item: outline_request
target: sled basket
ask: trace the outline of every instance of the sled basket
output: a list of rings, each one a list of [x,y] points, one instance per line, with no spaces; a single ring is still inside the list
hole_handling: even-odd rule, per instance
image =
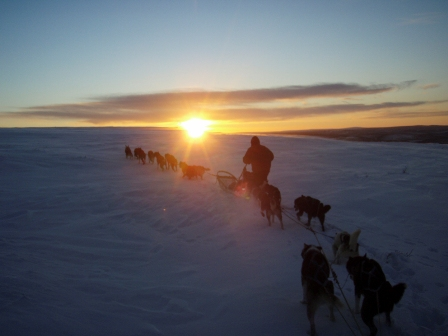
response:
[[[218,183],[221,188],[222,189],[227,192],[232,193],[233,193],[238,183],[238,179],[232,174],[226,171],[218,171],[216,177]]]
[[[240,197],[246,195],[247,184],[242,177],[243,173],[238,180],[233,174],[226,171],[218,171],[216,177],[221,189],[236,196]]]

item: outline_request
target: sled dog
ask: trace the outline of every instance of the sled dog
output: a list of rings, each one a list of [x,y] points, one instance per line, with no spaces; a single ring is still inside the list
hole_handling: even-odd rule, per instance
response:
[[[166,165],[168,170],[171,166],[171,168],[173,171],[177,171],[177,167],[178,163],[177,159],[172,155],[168,153],[166,153],[165,155]]]
[[[157,161],[157,170],[160,167],[161,170],[164,171],[166,167],[167,170],[166,160],[164,156],[162,156],[158,151],[154,153],[154,155]]]
[[[263,185],[254,189],[253,192],[254,196],[258,199],[260,207],[261,214],[263,217],[266,216],[268,220],[268,225],[271,226],[271,220],[273,223],[275,216],[279,218],[282,230],[284,229],[282,218],[281,199],[281,194],[278,188],[274,186],[264,183]],[[254,194],[257,193],[257,196]]]
[[[325,214],[331,209],[331,205],[325,205],[317,199],[307,196],[302,195],[302,196],[295,199],[294,204],[294,208],[297,212],[297,217],[299,220],[303,213],[307,213],[308,217],[308,221],[307,225],[310,226],[312,218],[317,217],[320,222],[322,227],[322,231],[325,231],[324,226],[325,218]]]
[[[310,323],[310,335],[315,336],[316,334],[315,322],[314,318],[317,310],[321,305],[326,304],[329,306],[330,312],[330,320],[335,322],[334,310],[334,306],[342,307],[342,303],[334,294],[334,287],[333,282],[329,280],[330,270],[329,264],[326,258],[322,252],[322,248],[317,246],[305,244],[301,254],[303,261],[301,271],[301,277],[303,292],[303,303],[307,304],[307,316]]]
[[[186,175],[186,171],[188,166],[186,162],[180,161],[179,163],[179,167],[181,168],[183,175],[182,177],[185,177]]]
[[[193,165],[196,176],[201,177],[202,180],[203,178],[203,176],[206,171],[210,171],[210,169],[208,168],[206,168],[202,166],[194,166]]]
[[[126,160],[129,156],[129,158],[133,159],[134,155],[133,157],[132,151],[128,145],[126,145],[125,148]]]
[[[147,156],[148,154],[148,160],[152,165],[154,162],[154,160],[155,156],[153,151],[151,150],[149,150]]]
[[[406,288],[406,284],[402,283],[392,286],[387,280],[379,263],[372,259],[367,258],[365,254],[364,256],[352,257],[347,261],[346,268],[353,281],[355,290],[355,312],[359,313],[359,301],[362,294],[364,298],[361,309],[361,317],[363,321],[370,329],[370,336],[375,336],[378,330],[374,323],[374,316],[384,312],[386,315],[386,321],[387,325],[391,325],[391,320],[390,315],[395,305],[401,300]]]
[[[142,162],[142,164],[145,164],[146,157],[146,153],[139,147],[134,149],[134,156],[138,159],[138,163]]]
[[[202,180],[203,178],[203,174],[211,169],[207,168],[206,168],[202,166],[190,165],[186,163],[181,161],[179,164],[180,169],[181,167],[183,174],[182,178],[183,177],[187,176],[189,178],[187,179],[192,179],[194,177],[199,178],[197,177],[201,177]]]
[[[339,264],[342,258],[354,257],[359,256],[359,249],[358,238],[362,230],[358,229],[351,234],[345,231],[336,234],[332,247],[335,263]]]

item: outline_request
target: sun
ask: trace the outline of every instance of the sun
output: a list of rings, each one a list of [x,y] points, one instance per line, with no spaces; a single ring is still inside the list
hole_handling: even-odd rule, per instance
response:
[[[188,133],[190,137],[194,138],[198,138],[202,136],[208,129],[208,127],[211,123],[210,121],[197,118],[192,118],[191,120],[185,121],[179,124],[188,132]]]

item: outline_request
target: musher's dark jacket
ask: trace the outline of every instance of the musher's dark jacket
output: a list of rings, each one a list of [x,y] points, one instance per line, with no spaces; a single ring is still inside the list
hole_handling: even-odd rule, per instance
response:
[[[271,168],[271,163],[274,158],[274,153],[266,147],[260,144],[258,137],[256,140],[251,142],[251,147],[249,147],[243,159],[244,164],[251,164],[252,168],[252,172],[254,173],[257,182],[261,183],[266,180]]]

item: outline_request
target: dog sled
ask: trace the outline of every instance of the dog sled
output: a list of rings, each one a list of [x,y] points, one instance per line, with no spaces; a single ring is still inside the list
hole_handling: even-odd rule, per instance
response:
[[[218,171],[216,176],[217,181],[221,189],[238,197],[245,197],[249,196],[249,191],[248,184],[252,173],[247,171],[245,166],[241,174],[237,179],[231,172],[223,171]]]

